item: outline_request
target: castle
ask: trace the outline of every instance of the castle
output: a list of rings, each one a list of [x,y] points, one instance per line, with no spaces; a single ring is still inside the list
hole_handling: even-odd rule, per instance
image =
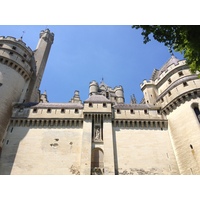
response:
[[[163,175],[194,174],[200,174],[200,113],[199,109],[200,99],[200,80],[197,75],[190,72],[185,60],[179,60],[173,55],[159,70],[155,69],[150,80],[145,80],[140,86],[145,98],[138,105],[133,97],[130,104],[125,104],[122,85],[111,89],[103,80],[100,84],[95,81],[90,81],[88,99],[81,101],[79,91],[75,91],[71,100],[67,103],[52,103],[48,102],[46,93],[40,94],[39,90],[40,84],[54,37],[55,35],[47,29],[41,32],[36,50],[32,51],[22,40],[11,37],[0,37],[0,175],[6,175],[43,174],[68,175],[72,174],[91,175],[155,174]]]

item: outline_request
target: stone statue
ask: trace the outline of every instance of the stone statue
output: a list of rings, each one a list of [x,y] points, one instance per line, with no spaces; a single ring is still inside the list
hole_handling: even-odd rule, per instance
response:
[[[99,140],[100,138],[100,128],[98,128],[100,127],[96,128],[95,135],[95,140]]]

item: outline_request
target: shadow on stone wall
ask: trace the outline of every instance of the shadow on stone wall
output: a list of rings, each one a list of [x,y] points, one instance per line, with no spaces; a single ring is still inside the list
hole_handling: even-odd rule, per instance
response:
[[[10,175],[12,170],[15,159],[18,149],[20,142],[26,136],[27,132],[28,131],[22,130],[17,136],[13,135],[15,134],[15,131],[10,127],[9,126],[7,135],[4,141],[4,142],[0,159],[0,175]],[[11,131],[12,129],[12,133]],[[18,167],[17,165],[16,167]]]

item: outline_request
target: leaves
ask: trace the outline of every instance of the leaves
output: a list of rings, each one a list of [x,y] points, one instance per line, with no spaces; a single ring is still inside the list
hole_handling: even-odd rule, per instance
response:
[[[200,26],[190,25],[133,25],[132,28],[135,29],[142,29],[142,31],[141,36],[142,34],[144,40],[142,41],[146,44],[152,40],[148,37],[152,34],[154,39],[168,47],[170,51],[171,50],[173,49],[178,52],[179,52],[184,55],[185,60],[186,59],[187,63],[190,67],[191,73],[195,73],[200,71]]]

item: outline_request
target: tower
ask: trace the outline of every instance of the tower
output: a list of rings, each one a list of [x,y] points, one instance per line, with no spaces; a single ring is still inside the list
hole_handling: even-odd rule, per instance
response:
[[[1,154],[2,143],[2,139],[4,135],[6,129],[12,112],[12,104],[17,102],[21,103],[31,101],[36,101],[37,99],[38,88],[40,85],[40,83],[48,57],[51,45],[53,42],[54,35],[48,29],[41,32],[40,35],[40,39],[38,43],[37,49],[33,52],[22,40],[22,38],[18,39],[11,37],[0,37],[0,111],[1,109],[0,116],[0,152]]]
[[[43,31],[41,31],[39,41],[35,51],[34,52],[34,56],[33,54],[36,64],[36,69],[30,84],[30,91],[27,100],[33,102],[38,102],[39,100],[39,94],[38,92],[42,78],[45,68],[50,51],[52,45],[54,40],[54,34],[49,31],[51,30],[47,29]]]
[[[197,74],[192,74],[185,60],[180,61],[176,58],[173,55],[168,61],[161,69],[154,72],[152,80],[148,81],[144,81],[141,85],[141,89],[143,90],[146,102],[155,103],[160,106],[161,112],[167,118],[168,122],[169,136],[170,136],[172,145],[175,155],[180,173],[181,174],[200,174],[199,166],[200,160],[200,152],[199,145],[200,135],[199,133],[200,129],[199,122],[200,124],[199,118],[200,114],[199,109],[200,99],[199,101],[200,92],[199,88],[200,84],[200,80]],[[157,94],[153,93],[153,91],[157,91]]]

